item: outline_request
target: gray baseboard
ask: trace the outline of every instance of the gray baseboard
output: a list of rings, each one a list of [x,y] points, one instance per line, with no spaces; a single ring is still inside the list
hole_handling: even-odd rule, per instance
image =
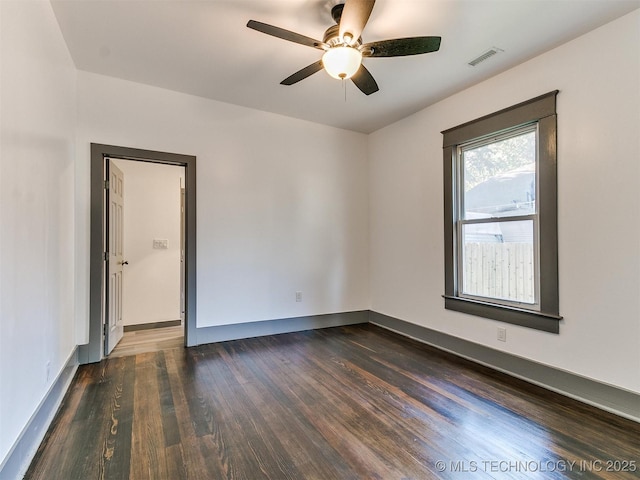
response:
[[[370,323],[374,324],[486,366],[596,407],[640,423],[640,394],[606,384],[503,352],[440,332],[372,311],[369,317]]]
[[[78,355],[76,346],[69,357],[64,367],[56,379],[10,451],[0,466],[0,479],[22,479],[48,429],[69,387],[78,367]]]
[[[182,324],[182,321],[178,319],[179,320],[174,320],[157,322],[140,324],[128,325],[123,326],[124,332],[135,331],[160,328],[178,326]]]
[[[216,326],[199,328],[196,331],[196,339],[198,345],[209,343],[286,333],[315,329],[364,323],[369,323],[369,310],[358,311],[288,318],[229,325]]]

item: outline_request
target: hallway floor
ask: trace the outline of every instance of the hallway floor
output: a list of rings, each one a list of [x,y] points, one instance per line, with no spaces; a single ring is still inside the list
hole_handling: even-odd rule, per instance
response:
[[[108,358],[114,358],[174,348],[183,348],[184,344],[184,330],[183,326],[174,326],[170,327],[166,327],[143,330],[138,330],[125,332],[123,337],[110,354]]]

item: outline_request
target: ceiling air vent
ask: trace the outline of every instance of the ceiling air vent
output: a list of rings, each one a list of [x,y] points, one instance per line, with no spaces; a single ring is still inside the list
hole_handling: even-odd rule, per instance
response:
[[[473,66],[475,66],[482,62],[499,53],[504,51],[501,49],[496,47],[492,47],[492,48],[482,54],[469,62],[468,61],[468,65]]]

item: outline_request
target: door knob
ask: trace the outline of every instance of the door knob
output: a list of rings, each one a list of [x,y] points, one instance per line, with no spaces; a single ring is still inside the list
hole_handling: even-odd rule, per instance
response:
[[[127,261],[123,261],[122,263],[121,261],[121,265],[128,265],[129,262]]]

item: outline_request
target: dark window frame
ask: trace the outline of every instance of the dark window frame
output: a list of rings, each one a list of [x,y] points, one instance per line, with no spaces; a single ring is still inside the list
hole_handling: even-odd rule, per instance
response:
[[[557,124],[556,101],[558,89],[535,98],[441,132],[443,136],[444,210],[445,280],[445,309],[451,310],[554,333],[559,333],[559,322],[562,318],[559,314],[557,218]],[[456,175],[458,146],[481,138],[499,134],[530,123],[538,123],[538,157],[539,257],[539,309],[533,309],[509,306],[476,299],[463,298],[458,295],[457,278],[457,262],[456,227],[457,223],[456,194]]]

